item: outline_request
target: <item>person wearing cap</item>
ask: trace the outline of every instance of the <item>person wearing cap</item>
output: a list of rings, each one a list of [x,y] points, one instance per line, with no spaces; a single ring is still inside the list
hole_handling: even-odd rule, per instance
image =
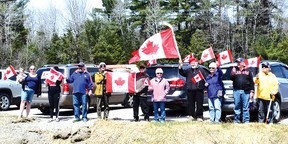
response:
[[[68,79],[66,78],[67,83],[73,83],[73,100],[74,116],[75,118],[73,122],[77,122],[80,121],[80,105],[82,105],[82,119],[85,123],[86,122],[88,121],[87,114],[87,99],[86,88],[88,88],[88,95],[91,96],[92,94],[93,85],[90,74],[86,71],[85,70],[85,64],[82,62],[81,62],[75,66],[78,66],[78,69],[74,72],[72,74]]]
[[[61,86],[63,79],[62,81],[63,76],[61,79],[56,79],[58,80],[54,83],[46,83],[47,86],[48,84],[48,97],[50,108],[49,106],[50,112],[50,120],[49,118],[48,122],[52,122],[54,119],[53,120],[54,112],[54,108],[55,110],[55,118],[56,116],[55,121],[58,122],[59,122],[59,117],[58,119],[59,113],[59,104],[61,89],[60,84]],[[58,66],[54,66],[53,69],[57,71],[58,72],[59,72],[59,68]]]
[[[223,73],[221,69],[219,68],[215,62],[213,62],[209,64],[210,75],[207,76],[205,86],[208,87],[208,103],[209,107],[210,121],[214,123],[218,123],[220,122],[221,114],[221,108],[224,92],[224,85],[222,79]]]
[[[24,78],[20,78],[18,81],[24,85],[23,93],[21,95],[20,112],[20,114],[18,118],[21,119],[23,116],[23,112],[25,108],[25,103],[26,105],[26,118],[28,118],[30,113],[31,105],[34,94],[37,94],[37,98],[40,94],[41,95],[41,76],[36,74],[36,70],[34,65],[31,65],[29,69],[29,74]]]
[[[257,84],[258,85],[257,90],[257,94],[258,114],[258,122],[263,123],[265,123],[266,114],[267,114],[270,101],[271,99],[272,101],[272,103],[270,109],[272,112],[269,111],[268,121],[266,122],[270,123],[272,122],[273,124],[273,118],[272,113],[273,115],[273,110],[272,105],[273,107],[273,101],[275,100],[275,96],[278,92],[278,80],[276,76],[271,72],[270,71],[270,64],[267,62],[261,63],[262,69],[263,70],[256,75],[255,84]]]
[[[189,62],[191,66],[191,68],[186,68],[188,69],[183,70],[183,64],[181,58],[179,61],[179,74],[187,78],[186,79],[187,97],[188,103],[187,110],[189,118],[190,119],[199,121],[203,121],[203,109],[204,94],[205,82],[203,79],[196,83],[196,84],[192,82],[192,80],[200,71],[205,79],[206,78],[208,74],[207,73],[204,69],[198,66],[198,64],[197,59],[193,57],[189,59]],[[197,106],[196,111],[195,110],[195,102]]]
[[[144,83],[148,81],[149,81],[149,76],[146,72],[145,73],[146,69],[145,65],[141,64],[139,68],[140,68],[140,72],[136,73],[136,94],[134,94],[133,99],[133,117],[134,117],[133,121],[139,121],[139,105],[141,108],[142,112],[144,115],[144,119],[145,121],[149,121],[149,108],[147,102],[147,95],[148,85]]]
[[[168,93],[170,89],[170,87],[168,81],[164,78],[163,77],[163,72],[162,68],[157,68],[155,72],[156,73],[156,77],[153,78],[150,82],[150,84],[148,88],[149,91],[153,91],[151,99],[153,103],[154,115],[154,121],[157,122],[165,122],[166,118],[165,105],[166,100],[166,96]],[[160,107],[160,113],[161,115],[159,119],[158,110]]]
[[[245,123],[249,123],[250,119],[249,108],[249,102],[250,98],[252,99],[254,95],[254,85],[253,76],[251,72],[247,69],[246,70],[244,60],[243,58],[239,58],[235,61],[237,62],[237,67],[233,67],[231,73],[231,79],[233,82],[233,88],[234,106],[235,104],[234,111],[234,123],[240,123],[241,121],[240,119],[241,115],[241,111],[242,111],[242,122]],[[242,106],[242,110],[241,109]]]
[[[101,112],[101,108],[103,104],[104,107],[104,114],[103,119],[107,120],[108,119],[109,111],[109,103],[110,93],[106,93],[106,72],[107,72],[106,68],[106,64],[104,62],[100,62],[99,65],[99,72],[96,72],[94,76],[96,88],[94,93],[96,97],[97,117],[98,119],[102,119]]]

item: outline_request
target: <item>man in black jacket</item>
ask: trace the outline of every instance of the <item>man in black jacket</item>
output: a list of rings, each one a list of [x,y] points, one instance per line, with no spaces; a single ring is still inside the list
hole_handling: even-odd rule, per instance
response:
[[[254,92],[254,83],[252,74],[247,68],[246,70],[244,60],[243,58],[239,58],[235,61],[237,62],[237,67],[235,68],[234,66],[231,72],[231,79],[233,82],[233,87],[234,105],[235,103],[234,111],[235,115],[234,116],[234,123],[240,123],[241,121],[240,119],[241,115],[241,104],[242,106],[242,113],[243,113],[242,117],[242,122],[245,123],[249,123],[250,119],[249,110],[249,102],[250,98],[253,98]]]
[[[195,58],[191,58],[190,57],[189,62],[191,66],[192,67],[184,70],[182,68],[183,64],[181,59],[179,62],[179,72],[182,76],[186,77],[186,82],[188,105],[188,109],[187,111],[190,118],[194,117],[193,118],[193,120],[202,121],[203,121],[203,109],[204,93],[205,83],[204,79],[201,80],[195,83],[192,82],[192,78],[194,78],[198,73],[199,72],[206,78],[208,74],[200,67],[198,65],[197,59]],[[195,109],[195,101],[197,105],[197,108],[195,112]]]

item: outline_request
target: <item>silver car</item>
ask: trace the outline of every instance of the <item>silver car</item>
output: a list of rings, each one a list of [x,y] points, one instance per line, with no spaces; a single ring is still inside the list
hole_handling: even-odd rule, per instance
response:
[[[279,89],[275,99],[273,107],[274,109],[274,115],[273,113],[274,118],[274,122],[278,122],[280,121],[281,111],[287,110],[288,108],[288,69],[287,65],[281,62],[277,61],[268,60],[264,60],[264,61],[261,61],[261,63],[265,62],[265,61],[269,63],[271,67],[271,71],[278,79],[279,85]],[[231,71],[233,67],[238,65],[235,63],[229,63],[231,64],[226,64],[221,66],[221,68],[224,74],[223,76],[223,80],[224,86],[226,90],[226,95],[225,93],[222,110],[223,111],[222,115],[222,119],[224,119],[225,118],[227,114],[231,114],[234,113],[234,105],[233,88],[233,84],[230,78]],[[251,104],[250,110],[252,113],[250,114],[251,118],[257,118],[257,108],[256,110],[254,105],[253,107],[253,102],[255,105],[256,99],[256,91],[255,93],[254,99],[251,101],[250,106]],[[249,69],[252,73],[255,80],[255,76],[258,72],[262,71],[262,69],[259,65],[259,68],[255,68],[251,67]],[[255,87],[255,91],[258,88],[256,87]]]

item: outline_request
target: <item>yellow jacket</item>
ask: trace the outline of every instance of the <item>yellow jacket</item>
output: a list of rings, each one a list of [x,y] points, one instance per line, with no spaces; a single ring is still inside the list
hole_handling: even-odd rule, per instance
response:
[[[105,77],[102,73],[98,72],[96,73],[95,74],[95,82],[96,88],[94,94],[97,96],[102,96],[103,94],[103,89],[105,81]]]
[[[266,75],[264,72],[260,72],[258,75],[258,78],[256,78],[255,83],[256,84],[258,85],[257,90],[257,98],[259,98],[265,100],[270,100],[270,93],[272,92],[276,94],[278,91],[278,80],[274,74],[270,72]],[[275,96],[272,97],[272,98],[274,102]]]

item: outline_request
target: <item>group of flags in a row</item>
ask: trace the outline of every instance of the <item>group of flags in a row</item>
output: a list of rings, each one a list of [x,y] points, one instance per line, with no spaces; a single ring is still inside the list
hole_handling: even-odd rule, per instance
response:
[[[41,79],[45,79],[45,82],[49,84],[55,84],[57,80],[62,80],[63,78],[63,74],[59,72],[52,68],[51,67],[50,71],[44,71],[41,76]],[[4,71],[3,80],[6,80],[13,76],[17,74],[13,66],[11,65]]]

